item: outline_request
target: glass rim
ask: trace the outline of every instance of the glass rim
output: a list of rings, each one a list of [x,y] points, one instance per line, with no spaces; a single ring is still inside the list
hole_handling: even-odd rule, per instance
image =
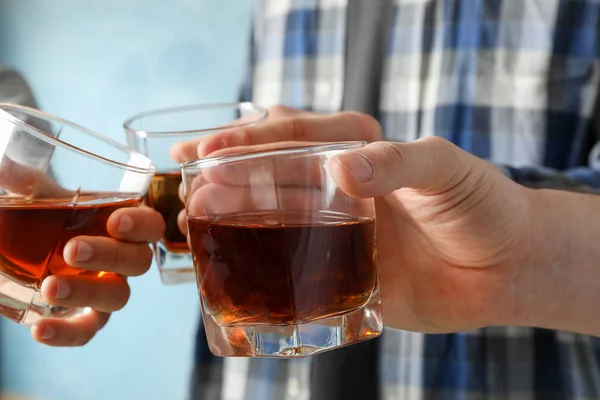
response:
[[[115,166],[119,168],[134,172],[146,174],[155,172],[157,168],[150,158],[129,148],[106,136],[73,122],[43,111],[22,105],[9,103],[0,102],[0,110],[6,115],[0,115],[0,117],[15,125],[21,129],[43,141],[54,146],[59,146],[97,160],[101,162]],[[130,155],[145,159],[148,164],[148,168],[145,168],[121,162],[96,154],[46,133],[39,129],[25,122],[5,110],[14,110],[46,121],[55,122],[75,129],[103,141],[116,148]]]
[[[227,164],[259,159],[275,156],[304,154],[315,155],[320,155],[334,151],[345,150],[351,150],[364,147],[367,143],[366,141],[345,141],[343,142],[328,142],[320,144],[304,145],[293,146],[267,150],[262,150],[250,152],[238,153],[227,155],[203,158],[203,159],[188,161],[181,163],[180,166],[183,172],[190,171]]]
[[[134,115],[126,119],[123,123],[123,127],[127,133],[137,136],[148,137],[177,136],[190,136],[219,130],[244,127],[253,125],[268,118],[269,114],[268,109],[252,102],[224,102],[222,103],[202,103],[178,106],[166,107],[149,110]],[[236,124],[231,123],[224,125],[207,128],[184,130],[162,131],[151,131],[139,129],[135,129],[131,127],[134,122],[145,117],[197,109],[201,110],[206,109],[218,109],[238,107],[242,107],[247,106],[261,113],[258,119],[246,123]]]

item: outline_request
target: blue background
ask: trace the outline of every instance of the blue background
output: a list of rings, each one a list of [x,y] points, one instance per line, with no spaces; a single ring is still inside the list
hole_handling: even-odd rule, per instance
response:
[[[245,67],[250,17],[251,0],[125,0],[82,1],[78,0],[0,0],[0,62],[18,68],[30,82],[42,109],[74,121],[124,142],[121,122],[133,113],[150,108],[191,103],[235,100]],[[0,355],[2,384],[7,390],[51,400],[185,399],[193,354],[193,340],[198,317],[198,297],[194,285],[163,287],[155,269],[145,276],[131,280],[133,298],[125,309],[113,315],[107,327],[85,348],[49,348],[34,342],[26,328],[4,320],[0,321]]]

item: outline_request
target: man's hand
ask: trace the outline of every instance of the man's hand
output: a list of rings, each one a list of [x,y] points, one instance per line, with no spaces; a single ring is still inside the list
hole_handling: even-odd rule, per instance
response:
[[[366,141],[371,142],[384,139],[379,126],[376,120],[363,114],[355,112],[347,112],[330,115],[323,115],[290,109],[286,107],[278,106],[269,109],[269,118],[264,123],[223,131],[216,134],[174,144],[171,149],[171,157],[179,163],[205,157],[218,150],[241,146],[268,144],[276,142],[324,142],[347,141]]]
[[[334,158],[329,167],[329,171],[342,190],[351,196],[362,198],[375,197],[378,232],[378,244],[385,325],[401,329],[433,333],[462,331],[490,325],[527,324],[529,314],[552,311],[540,304],[558,291],[559,282],[534,265],[533,239],[536,235],[531,191],[510,181],[496,167],[461,150],[443,139],[432,137],[409,143],[381,142],[381,131],[376,121],[360,113],[339,113],[328,117],[280,108],[271,111],[271,119],[263,124],[229,130],[192,142],[182,143],[172,149],[173,156],[180,161],[201,157],[221,155],[229,151],[252,151],[266,144],[283,141],[341,141],[362,140],[373,142],[363,148]],[[534,282],[537,288],[533,296],[531,286]],[[226,206],[229,202],[224,201],[214,206]],[[543,315],[537,315],[537,321],[545,320]]]

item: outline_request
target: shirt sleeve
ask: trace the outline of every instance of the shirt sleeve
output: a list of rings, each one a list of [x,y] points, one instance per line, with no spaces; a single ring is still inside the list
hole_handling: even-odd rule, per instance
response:
[[[30,87],[23,77],[23,76],[13,69],[0,66],[0,102],[22,105],[34,108],[37,108],[37,103]]]
[[[600,140],[594,147],[590,155],[588,166],[568,169],[563,171],[559,171],[542,167],[522,167],[518,168],[507,166],[500,166],[506,175],[516,182],[525,186],[535,188],[545,188],[583,192],[594,193],[600,193]]]
[[[53,151],[53,146],[46,142],[31,135],[21,134],[11,136],[9,146],[5,147],[3,155],[9,157],[15,162],[26,165],[34,166],[42,170],[48,170],[51,156]],[[33,108],[37,108],[37,103],[33,93],[29,85],[21,74],[15,70],[4,66],[0,66],[0,102],[21,105]],[[24,121],[35,128],[53,136],[53,127],[45,121],[40,119],[26,119],[25,116],[21,116]],[[11,130],[8,134],[12,134],[13,127],[8,125],[1,128]]]

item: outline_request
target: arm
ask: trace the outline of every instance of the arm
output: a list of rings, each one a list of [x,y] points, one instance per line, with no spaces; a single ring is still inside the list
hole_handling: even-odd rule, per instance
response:
[[[534,267],[539,270],[540,283],[538,288],[531,287],[532,293],[537,292],[541,295],[534,312],[525,316],[524,324],[552,329],[566,330],[600,336],[600,196],[555,190],[531,190],[532,203],[535,207],[534,226],[535,237],[533,242],[535,246]]]
[[[285,118],[274,116],[271,123],[224,131],[201,139],[201,143],[187,143],[180,149],[181,154],[197,150],[200,156],[223,154],[222,143],[233,143],[237,146],[254,143],[244,151],[254,151],[267,144],[282,141],[328,142],[363,139],[374,142],[352,152],[339,155],[329,161],[329,172],[343,192],[356,198],[375,198],[378,227],[378,253],[385,324],[393,328],[432,333],[465,331],[491,325],[521,325],[568,330],[600,336],[600,245],[600,196],[556,190],[526,188],[506,178],[497,168],[438,137],[429,137],[406,143],[376,141],[381,135],[376,121],[357,113],[340,113],[331,117],[288,111]],[[554,185],[563,188],[578,183],[550,170],[546,174],[541,173],[537,187]],[[507,175],[524,170],[505,168]]]
[[[540,271],[540,276],[546,275],[548,282],[539,281],[531,289],[532,293],[542,293],[534,311],[524,316],[519,325],[537,326],[550,329],[568,330],[596,335],[600,335],[600,316],[597,309],[600,304],[600,195],[600,141],[594,148],[590,157],[590,167],[579,167],[560,172],[546,168],[534,167],[517,168],[503,167],[505,174],[516,182],[533,189],[541,189],[530,191],[535,212],[535,268]]]

